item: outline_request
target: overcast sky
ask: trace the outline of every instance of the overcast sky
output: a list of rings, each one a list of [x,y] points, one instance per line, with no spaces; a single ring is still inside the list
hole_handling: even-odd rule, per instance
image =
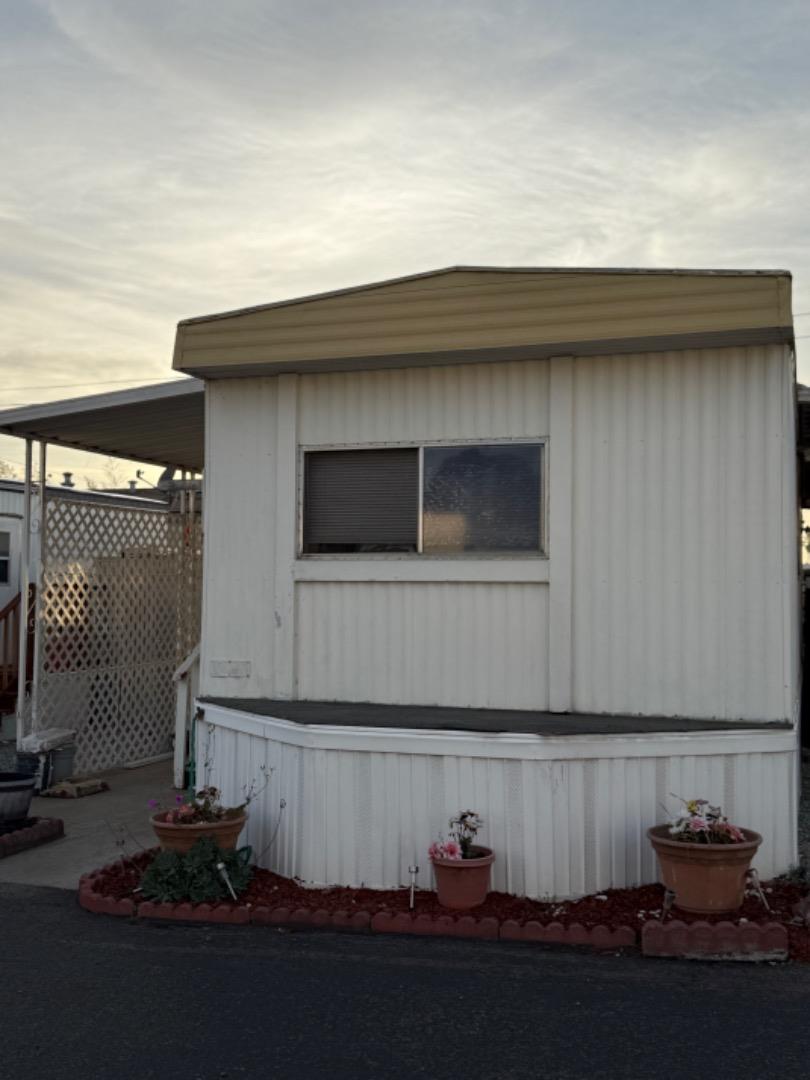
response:
[[[171,352],[177,319],[459,263],[514,265],[786,268],[794,273],[794,311],[810,313],[810,8],[807,0],[568,0],[564,2],[492,0],[406,0],[0,0],[0,406],[61,398],[171,377]],[[54,449],[50,466],[90,475],[97,461]],[[22,444],[3,437],[0,458],[22,462]],[[810,340],[799,343],[799,375],[810,382]],[[810,315],[797,318],[797,334],[810,335]]]

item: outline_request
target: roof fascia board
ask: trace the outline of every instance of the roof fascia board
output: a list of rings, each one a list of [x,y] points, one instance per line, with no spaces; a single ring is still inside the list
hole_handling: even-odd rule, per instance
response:
[[[88,413],[106,409],[113,409],[203,393],[204,385],[200,380],[192,377],[132,390],[119,391],[57,401],[0,411],[0,431],[9,434],[19,434],[13,427],[54,418],[62,418],[74,415],[78,417]]]
[[[310,360],[189,369],[200,379],[270,376],[286,373],[314,373],[448,365],[549,358],[553,356],[595,356],[770,344],[793,344],[794,334],[792,325],[735,330],[582,341],[461,350],[330,358],[326,357]]]

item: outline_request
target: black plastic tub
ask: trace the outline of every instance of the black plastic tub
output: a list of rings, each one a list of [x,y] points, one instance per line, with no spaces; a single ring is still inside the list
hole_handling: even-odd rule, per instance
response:
[[[35,776],[20,772],[0,772],[0,822],[7,823],[19,821],[25,821],[28,817],[36,780]]]

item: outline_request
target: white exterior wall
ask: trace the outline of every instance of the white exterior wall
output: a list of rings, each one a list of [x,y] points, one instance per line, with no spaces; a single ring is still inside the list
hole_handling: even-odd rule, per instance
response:
[[[792,360],[785,346],[769,346],[667,353],[223,380],[208,383],[205,579],[201,694],[214,696],[328,699],[767,720],[795,719],[798,696],[797,558]],[[504,438],[547,438],[547,558],[295,557],[298,533],[298,474],[301,448]]]
[[[573,641],[573,708],[584,711],[762,720],[795,719],[799,680],[794,660],[798,639],[798,519],[795,470],[793,374],[788,352],[772,346],[581,359],[575,365]]]
[[[305,700],[369,700],[374,702],[497,707],[503,705],[525,709],[548,708],[547,654],[548,650],[548,589],[547,585],[510,583],[305,583],[298,585],[298,695]],[[527,663],[527,648],[532,650],[536,661]]]
[[[262,866],[312,885],[336,884],[390,888],[408,884],[407,866],[421,865],[420,886],[431,886],[425,850],[461,806],[474,806],[486,821],[484,841],[496,851],[492,887],[519,895],[562,898],[657,880],[647,828],[666,819],[662,807],[676,808],[671,792],[698,794],[723,805],[732,820],[758,828],[764,840],[754,862],[764,880],[784,870],[795,860],[796,774],[792,731],[613,736],[589,738],[402,731],[302,726],[208,705],[196,731],[200,760],[210,763],[199,779],[220,786],[226,801],[238,803],[251,780],[261,780],[261,766],[273,771],[267,788],[252,807],[243,841],[251,845]]]

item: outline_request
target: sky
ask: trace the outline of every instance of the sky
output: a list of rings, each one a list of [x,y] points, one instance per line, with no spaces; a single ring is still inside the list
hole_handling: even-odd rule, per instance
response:
[[[170,380],[174,331],[178,319],[457,264],[760,268],[792,270],[800,378],[810,383],[810,10],[807,0],[640,0],[440,0],[311,0],[0,0],[0,408]],[[53,448],[48,470],[104,481],[104,459]],[[0,436],[0,457],[19,466],[23,443]]]

